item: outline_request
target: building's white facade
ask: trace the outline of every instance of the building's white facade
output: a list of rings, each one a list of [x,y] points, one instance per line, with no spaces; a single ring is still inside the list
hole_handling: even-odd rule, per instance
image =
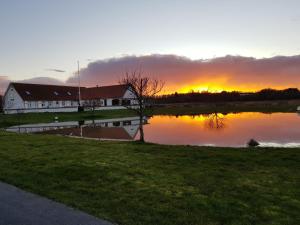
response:
[[[64,100],[56,101],[29,101],[23,100],[13,85],[9,85],[8,89],[7,89],[3,98],[3,110],[5,114],[29,113],[38,112],[76,112],[78,109],[78,101],[68,101],[70,100],[62,101]]]
[[[128,90],[127,89],[125,93],[122,97],[116,98],[103,98],[88,100],[83,100],[81,101],[81,105],[85,107],[85,110],[102,110],[119,109],[123,109],[127,107],[125,106],[131,105],[129,106],[137,105],[137,101],[132,91]]]
[[[30,89],[30,85],[26,84],[28,87],[27,89],[22,88],[22,93],[16,89],[14,83],[11,83],[8,87],[3,97],[3,110],[5,114],[27,113],[40,112],[74,112],[78,111],[79,102],[78,97],[74,95],[74,99],[56,99],[52,99],[51,95],[53,93],[47,94],[47,97],[42,100],[36,99],[33,100],[29,98],[33,95]],[[83,97],[79,104],[84,107],[84,110],[97,110],[118,109],[122,109],[126,108],[125,105],[134,105],[136,102],[134,94],[127,88],[122,96],[111,98],[104,98],[100,96],[93,99],[84,99]],[[55,94],[59,94],[54,91]],[[68,93],[71,95],[71,93],[67,92]],[[85,88],[82,89],[85,90]]]

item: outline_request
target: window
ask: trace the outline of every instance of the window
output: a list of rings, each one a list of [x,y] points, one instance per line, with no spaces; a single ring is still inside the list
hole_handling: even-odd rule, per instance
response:
[[[126,99],[123,99],[122,101],[122,105],[130,105],[130,100]]]
[[[117,127],[120,126],[120,122],[113,122],[113,126]]]
[[[123,126],[130,125],[131,125],[131,121],[124,121],[123,124]]]
[[[114,106],[119,105],[119,99],[113,99],[112,102],[113,107]]]

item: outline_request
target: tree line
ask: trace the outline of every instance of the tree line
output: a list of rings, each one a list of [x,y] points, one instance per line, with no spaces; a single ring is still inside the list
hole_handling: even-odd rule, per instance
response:
[[[178,93],[176,92],[172,94],[166,95],[155,96],[153,100],[156,104],[173,103],[201,102],[219,102],[242,101],[255,101],[278,100],[283,100],[300,99],[300,91],[296,88],[290,88],[282,90],[268,89],[264,89],[257,92],[251,92],[247,93],[234,91],[231,92],[223,91],[219,93],[203,92]]]

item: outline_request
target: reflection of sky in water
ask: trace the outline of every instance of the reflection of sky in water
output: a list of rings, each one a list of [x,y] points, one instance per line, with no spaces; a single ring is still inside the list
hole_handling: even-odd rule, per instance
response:
[[[232,146],[236,147],[243,146],[252,138],[261,143],[261,146],[270,147],[300,147],[300,118],[299,114],[293,113],[274,113],[270,114],[258,113],[248,113],[238,113],[222,114],[218,113],[212,114],[204,114],[193,116],[156,116],[152,117],[148,120],[148,124],[144,126],[145,136],[146,141],[155,143],[168,144],[198,145],[213,146]],[[23,133],[32,132],[73,136],[79,136],[89,138],[116,140],[131,140],[138,139],[139,120],[137,116],[128,118],[114,119],[96,121],[66,122],[46,124],[37,124],[16,126],[6,129],[9,131],[19,132]]]
[[[201,145],[224,146],[244,146],[252,138],[260,142],[262,142],[263,146],[276,147],[282,146],[287,147],[300,147],[300,118],[298,114],[294,113],[274,113],[270,114],[258,113],[248,113],[232,113],[225,115],[221,114],[217,114],[190,116],[156,116],[148,120],[150,124],[145,126],[145,136],[147,141],[152,142],[166,144],[178,144]]]

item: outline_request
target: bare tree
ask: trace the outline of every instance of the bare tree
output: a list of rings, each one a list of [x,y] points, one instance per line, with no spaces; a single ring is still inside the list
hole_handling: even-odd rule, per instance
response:
[[[149,76],[144,76],[142,71],[140,70],[129,73],[127,71],[124,76],[120,81],[120,84],[124,84],[129,86],[129,89],[135,97],[134,98],[135,104],[123,105],[130,109],[135,111],[139,117],[140,123],[139,129],[140,133],[140,141],[144,143],[144,135],[143,126],[145,114],[145,110],[152,105],[152,99],[162,90],[164,86],[164,82],[160,80],[153,78]]]

